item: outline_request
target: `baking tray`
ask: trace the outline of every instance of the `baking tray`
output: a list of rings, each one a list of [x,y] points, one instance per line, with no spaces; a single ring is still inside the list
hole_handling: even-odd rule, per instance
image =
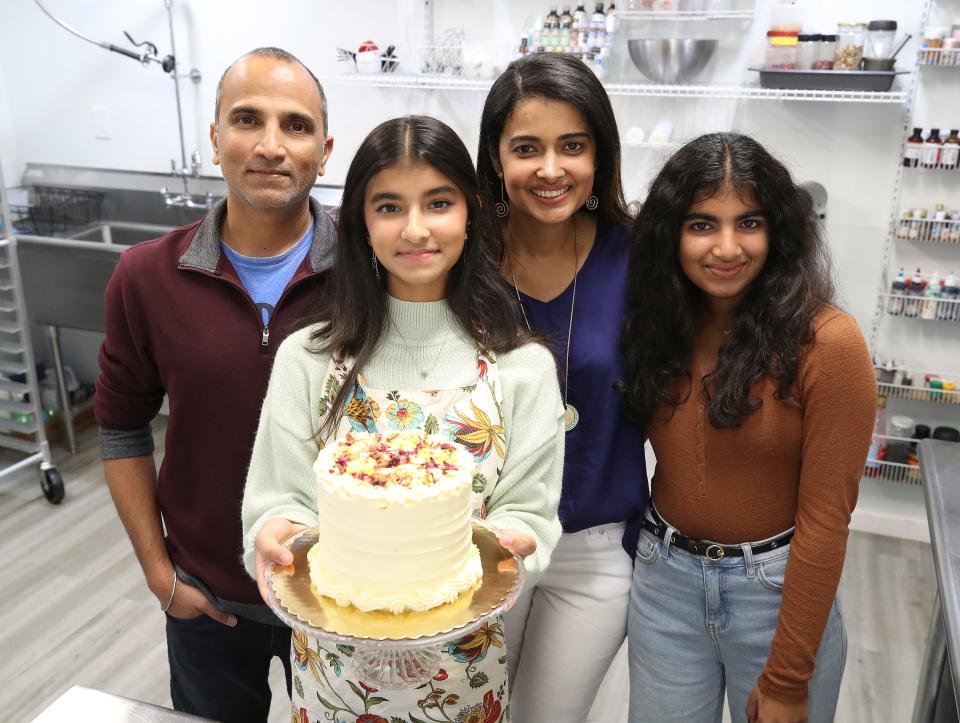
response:
[[[910,71],[847,71],[825,70],[784,70],[752,67],[748,70],[759,72],[761,88],[807,90],[845,90],[868,91],[889,91],[896,75],[908,73]]]

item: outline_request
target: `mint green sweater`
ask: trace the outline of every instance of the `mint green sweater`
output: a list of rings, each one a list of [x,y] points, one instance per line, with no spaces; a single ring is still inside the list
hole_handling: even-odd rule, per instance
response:
[[[503,425],[506,431],[506,455],[499,481],[487,507],[487,520],[496,527],[518,529],[535,538],[538,550],[524,561],[530,586],[535,584],[545,569],[562,532],[557,512],[561,489],[564,448],[563,411],[553,356],[543,345],[532,343],[497,356],[502,388]],[[255,572],[254,539],[263,523],[274,516],[310,526],[316,526],[316,485],[312,466],[320,449],[314,438],[319,422],[318,410],[330,357],[307,351],[314,326],[292,333],[278,349],[256,436],[242,506],[245,567],[252,576]],[[373,357],[361,372],[367,384],[376,389],[422,390],[455,388],[477,383],[476,345],[444,302],[405,302],[388,297],[390,319]],[[429,369],[426,379],[421,377],[421,369]]]

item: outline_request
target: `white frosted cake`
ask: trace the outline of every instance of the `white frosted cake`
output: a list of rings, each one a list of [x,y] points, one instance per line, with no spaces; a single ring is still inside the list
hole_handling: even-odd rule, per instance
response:
[[[314,465],[317,481],[319,535],[316,545],[308,552],[311,580],[315,593],[334,599],[341,606],[352,605],[362,611],[385,610],[393,613],[427,610],[453,601],[483,576],[478,548],[472,542],[472,483],[475,465],[472,454],[442,435],[428,435],[421,432],[398,432],[389,434],[349,433],[322,449]]]

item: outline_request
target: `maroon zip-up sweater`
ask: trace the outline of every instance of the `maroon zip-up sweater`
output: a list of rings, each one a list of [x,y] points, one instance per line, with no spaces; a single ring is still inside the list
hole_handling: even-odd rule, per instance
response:
[[[94,414],[101,429],[101,455],[108,460],[152,453],[149,423],[158,412],[165,392],[170,398],[164,457],[158,475],[157,498],[166,529],[168,552],[183,578],[202,584],[218,606],[240,612],[248,605],[263,605],[256,585],[242,566],[241,507],[245,478],[274,355],[295,320],[313,310],[326,271],[333,265],[335,230],[330,217],[310,198],[316,228],[311,249],[277,303],[268,328],[220,246],[220,223],[226,208],[225,200],[198,222],[123,251],[106,291],[106,335],[100,351]]]

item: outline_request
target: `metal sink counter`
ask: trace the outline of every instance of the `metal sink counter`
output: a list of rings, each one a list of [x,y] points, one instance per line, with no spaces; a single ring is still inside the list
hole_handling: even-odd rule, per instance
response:
[[[104,292],[122,251],[130,245],[158,237],[170,229],[165,227],[131,224],[113,224],[107,223],[89,228],[67,239],[26,235],[17,237],[23,289],[27,308],[31,321],[43,325],[104,332]]]
[[[69,403],[60,338],[60,327],[103,333],[105,310],[104,292],[123,251],[135,244],[162,236],[174,227],[126,222],[108,222],[97,224],[73,233],[71,238],[17,235],[17,251],[25,308],[29,321],[46,327],[50,342],[56,379],[68,446],[73,453],[77,449],[73,422],[73,412]]]
[[[112,242],[114,230],[119,236],[122,228],[99,225],[85,231],[93,240],[66,239],[40,236],[20,235],[16,237],[17,256],[26,314],[31,322],[46,326],[50,342],[61,410],[70,452],[76,452],[76,441],[60,343],[60,328],[64,327],[103,333],[105,309],[104,291],[124,249],[130,246]]]
[[[104,244],[115,244],[123,246],[131,246],[141,242],[157,238],[172,230],[175,226],[167,226],[152,224],[133,223],[122,221],[106,221],[70,235],[70,239],[83,241],[100,242]]]
[[[49,337],[69,447],[75,449],[71,410],[67,404],[59,330],[65,328],[104,333],[104,292],[123,250],[139,243],[159,237],[171,229],[192,223],[204,215],[204,209],[168,207],[158,189],[169,182],[169,175],[161,174],[28,163],[20,186],[75,189],[83,193],[94,191],[102,196],[97,213],[79,222],[92,225],[72,227],[70,231],[52,231],[60,236],[16,234],[26,316],[30,322],[45,327]],[[341,187],[315,185],[310,192],[328,212],[335,213],[342,195]],[[227,192],[222,178],[201,177],[191,181],[194,192],[219,198]],[[73,349],[75,360],[79,353],[88,364],[96,358],[96,348],[86,340]],[[96,374],[96,367],[88,373]]]

